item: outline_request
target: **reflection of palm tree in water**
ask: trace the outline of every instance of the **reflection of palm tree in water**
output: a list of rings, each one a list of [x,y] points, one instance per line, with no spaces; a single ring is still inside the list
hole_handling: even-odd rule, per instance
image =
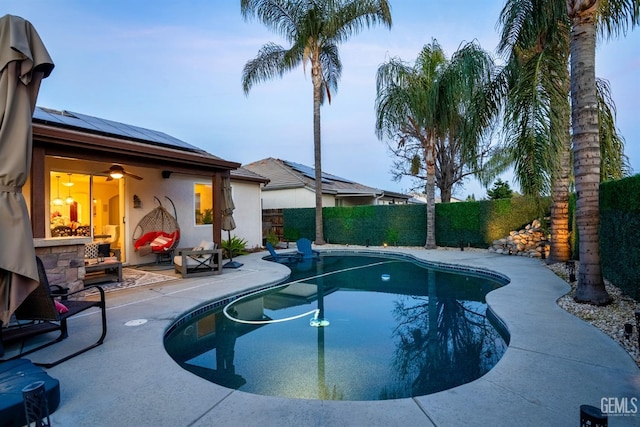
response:
[[[392,397],[404,397],[428,394],[454,387],[476,379],[488,371],[495,363],[502,353],[504,345],[499,348],[501,341],[496,331],[486,323],[484,314],[473,311],[467,303],[459,301],[452,297],[438,298],[434,271],[430,271],[428,277],[428,297],[412,297],[396,303],[395,314],[399,324],[395,331],[399,338],[394,363],[399,378],[407,382],[407,390],[397,390],[398,396]]]
[[[217,369],[220,373],[231,374],[235,374],[235,367],[234,363],[235,351],[235,344],[237,336],[236,323],[228,319],[221,312],[216,315],[216,335],[217,339],[216,352],[216,359]],[[234,317],[238,316],[237,313],[232,307],[228,313]]]

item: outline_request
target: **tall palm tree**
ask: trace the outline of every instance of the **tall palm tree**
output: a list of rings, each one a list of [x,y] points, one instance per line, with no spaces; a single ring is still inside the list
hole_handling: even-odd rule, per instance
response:
[[[325,98],[331,102],[331,91],[336,91],[342,68],[337,46],[364,28],[380,23],[390,28],[392,23],[390,8],[387,0],[241,0],[241,11],[245,19],[255,17],[267,27],[286,39],[291,45],[288,49],[273,43],[268,43],[261,48],[256,58],[248,62],[243,69],[242,84],[246,95],[254,84],[280,76],[302,64],[304,71],[310,63],[313,88],[313,120],[314,142],[316,244],[324,244],[322,204],[321,133],[320,108]]]
[[[515,165],[515,171],[524,193],[534,195],[545,194],[550,187],[553,201],[551,211],[551,251],[548,262],[558,262],[570,259],[568,203],[571,166],[571,149],[568,58],[569,54],[569,24],[566,7],[563,3],[540,0],[509,0],[501,12],[500,21],[503,26],[499,50],[511,55],[502,77],[508,89],[504,96],[507,100],[505,122],[511,148],[511,163]],[[598,81],[598,110],[600,116],[607,119],[599,121],[602,162],[607,165],[607,172],[602,174],[602,179],[609,179],[630,173],[627,160],[623,153],[624,142],[615,129],[615,106],[610,96],[606,82]]]
[[[407,64],[395,57],[379,67],[377,75],[376,132],[380,139],[387,138],[397,141],[399,148],[417,140],[423,152],[412,159],[412,169],[417,170],[421,167],[419,163],[423,160],[426,173],[425,193],[427,197],[427,232],[425,248],[430,249],[435,248],[435,190],[436,162],[439,146],[461,142],[459,155],[463,162],[472,158],[477,160],[478,133],[465,121],[477,92],[492,78],[493,60],[475,42],[462,46],[449,61],[436,39],[430,44],[424,46],[413,65]]]
[[[504,94],[506,105],[504,119],[511,164],[524,194],[537,196],[551,192],[552,197],[551,214],[551,247],[549,262],[568,261],[571,256],[569,233],[569,186],[571,141],[570,136],[569,76],[568,69],[569,41],[569,26],[566,16],[566,7],[562,2],[508,0],[501,12],[500,19],[502,30],[499,51],[509,56],[502,78],[506,88]]]
[[[570,58],[572,121],[572,143],[573,147],[575,184],[577,194],[576,211],[576,219],[580,242],[580,264],[575,301],[602,305],[609,303],[611,298],[606,291],[603,279],[599,251],[599,189],[601,165],[597,106],[598,102],[595,73],[596,24],[600,14],[600,31],[608,36],[626,32],[628,25],[637,25],[640,17],[640,2],[636,0],[611,0],[599,2],[598,0],[566,0],[567,11],[571,24],[571,53]]]

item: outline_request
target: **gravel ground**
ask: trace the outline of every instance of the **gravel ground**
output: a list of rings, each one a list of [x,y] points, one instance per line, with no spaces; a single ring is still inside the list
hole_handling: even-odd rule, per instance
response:
[[[598,328],[617,342],[627,351],[640,368],[640,344],[638,336],[638,328],[636,323],[635,312],[640,312],[640,303],[623,294],[621,290],[613,285],[605,279],[606,290],[613,299],[612,304],[602,307],[576,303],[573,299],[577,285],[577,281],[569,282],[569,273],[565,263],[545,265],[571,286],[571,291],[558,300],[558,305],[568,312]],[[625,324],[631,324],[633,329],[630,335],[625,334]],[[478,251],[486,251],[486,249],[474,248],[465,248],[465,250]],[[459,250],[456,248],[439,248],[441,250]],[[578,269],[578,264],[576,261],[575,266],[576,276]]]
[[[591,324],[598,328],[620,344],[630,355],[640,368],[640,354],[638,336],[638,329],[636,324],[635,311],[640,312],[640,303],[624,295],[620,290],[605,279],[605,286],[608,293],[613,298],[613,302],[609,305],[601,307],[585,304],[576,303],[573,298],[577,285],[577,281],[570,282],[568,273],[565,263],[559,263],[546,266],[569,283],[572,289],[569,293],[558,300],[559,306],[570,313]],[[633,329],[630,335],[625,334],[625,324],[631,324]],[[576,274],[578,265],[576,262]]]

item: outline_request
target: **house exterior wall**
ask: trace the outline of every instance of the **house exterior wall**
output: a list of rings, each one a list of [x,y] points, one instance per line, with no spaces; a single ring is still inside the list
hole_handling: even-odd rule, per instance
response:
[[[370,196],[364,196],[362,197],[354,197],[344,198],[340,199],[340,204],[336,203],[336,206],[351,207],[356,206],[373,205],[378,204],[375,198]]]
[[[262,192],[262,209],[268,209],[297,208],[306,208],[315,207],[315,192],[305,188],[294,188],[292,189],[288,189],[265,191]],[[323,207],[331,207],[335,206],[335,197],[332,195],[323,194]]]
[[[157,206],[153,196],[158,197],[166,209],[173,215],[173,206],[164,197],[169,197],[175,203],[181,234],[179,247],[193,247],[197,245],[203,240],[213,240],[213,228],[211,224],[196,224],[195,217],[195,206],[194,187],[195,183],[211,184],[211,177],[197,177],[177,174],[173,174],[167,179],[162,178],[159,170],[132,168],[132,172],[144,176],[157,176],[157,179],[147,179],[140,181],[128,180],[127,200],[129,221],[127,225],[129,236],[133,236],[135,228],[144,215]],[[234,217],[237,228],[230,233],[248,241],[247,246],[249,248],[262,245],[260,195],[261,191],[259,183],[238,181],[232,179],[232,193],[235,206]],[[149,262],[152,255],[141,257],[131,247],[130,258],[132,264]],[[133,209],[133,194],[137,195],[142,200],[142,209]],[[228,236],[226,231],[222,231],[222,239],[227,240]]]
[[[194,247],[204,240],[213,240],[213,228],[212,224],[196,225],[194,186],[196,182],[212,185],[211,176],[198,176],[179,174],[173,174],[168,178],[163,178],[160,169],[147,168],[124,165],[128,172],[141,176],[142,181],[127,177],[119,181],[121,192],[119,211],[123,221],[120,231],[121,251],[122,260],[131,265],[150,263],[155,261],[155,255],[140,256],[134,249],[134,236],[140,237],[142,233],[137,227],[143,217],[158,206],[153,196],[158,198],[171,215],[175,215],[173,206],[164,196],[168,197],[175,203],[177,219],[182,233],[178,247]],[[260,200],[261,186],[260,182],[238,181],[232,179],[232,188],[236,209],[234,213],[237,228],[231,233],[247,240],[249,248],[262,245],[262,227]],[[104,167],[85,161],[71,161],[59,158],[48,158],[46,165],[47,170],[71,170],[75,173],[95,174],[103,171]],[[141,205],[136,208],[133,203],[134,195],[141,201]],[[224,230],[221,236],[223,240],[228,239],[227,234]],[[48,203],[46,205],[46,216],[50,215]],[[97,212],[101,213],[102,207],[97,207]]]
[[[235,207],[234,214],[234,219],[236,223],[236,229],[231,232],[232,236],[235,235],[247,241],[247,248],[262,247],[262,227],[261,204],[261,188],[260,184],[253,182],[239,181],[232,178],[231,182],[233,199]],[[227,233],[223,230],[222,235],[223,240],[229,239]]]

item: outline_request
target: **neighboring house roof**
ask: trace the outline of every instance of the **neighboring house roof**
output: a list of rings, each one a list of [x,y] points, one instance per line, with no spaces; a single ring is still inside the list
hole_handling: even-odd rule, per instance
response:
[[[230,174],[232,179],[236,180],[257,182],[260,183],[265,184],[269,183],[269,179],[262,176],[247,169],[243,167],[239,168],[231,171]]]
[[[306,188],[315,192],[315,172],[314,168],[301,164],[274,158],[267,158],[242,166],[245,168],[269,179],[269,183],[264,187],[262,191],[271,191],[295,188]],[[369,196],[408,200],[410,196],[400,193],[382,190],[364,185],[355,182],[326,172],[322,172],[323,194],[333,194],[336,198],[347,197]]]

